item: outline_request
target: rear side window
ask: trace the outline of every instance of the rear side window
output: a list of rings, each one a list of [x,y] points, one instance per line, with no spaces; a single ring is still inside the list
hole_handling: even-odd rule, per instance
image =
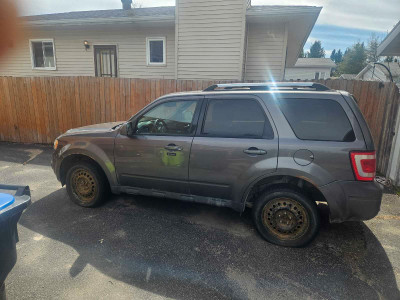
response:
[[[303,140],[337,141],[344,142],[350,142],[355,140],[354,132],[349,120],[345,112],[339,103],[333,100],[313,99],[281,99],[277,101],[282,111],[297,137]]]
[[[203,127],[202,134],[208,136],[219,137],[242,138],[263,138],[261,137],[272,139],[274,135],[271,125],[259,103],[256,100],[244,99],[242,100],[210,100],[208,106]]]

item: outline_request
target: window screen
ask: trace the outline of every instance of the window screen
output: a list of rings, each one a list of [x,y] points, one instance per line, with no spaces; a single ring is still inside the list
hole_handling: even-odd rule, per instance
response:
[[[273,130],[260,105],[254,100],[210,100],[208,106],[202,133],[209,136],[246,138],[259,138],[264,137],[269,138],[273,138]]]
[[[349,120],[345,112],[339,103],[333,100],[309,99],[280,99],[278,103],[282,111],[293,130],[295,134],[299,139],[310,140],[337,141],[350,142],[355,140],[354,132]]]

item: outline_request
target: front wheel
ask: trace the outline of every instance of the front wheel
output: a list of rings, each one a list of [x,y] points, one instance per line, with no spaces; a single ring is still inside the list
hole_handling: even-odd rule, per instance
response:
[[[283,246],[292,247],[301,247],[306,245],[312,241],[318,232],[320,224],[320,219],[318,209],[315,203],[300,193],[291,189],[281,188],[265,192],[257,200],[252,210],[253,220],[258,231],[264,239],[272,243]]]
[[[108,185],[107,180],[101,170],[95,165],[85,162],[78,162],[69,169],[66,175],[66,188],[71,200],[77,204],[84,207],[94,207],[99,205],[107,198],[108,192]]]

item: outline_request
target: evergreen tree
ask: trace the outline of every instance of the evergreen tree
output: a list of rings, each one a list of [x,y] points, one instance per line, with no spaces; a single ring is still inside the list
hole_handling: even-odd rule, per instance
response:
[[[347,49],[343,57],[343,61],[339,65],[337,71],[338,75],[346,73],[351,74],[357,74],[366,66],[367,62],[367,51],[364,44],[359,42]]]
[[[341,63],[343,59],[343,55],[340,49],[336,52],[335,59],[335,63],[337,64]]]
[[[325,51],[323,47],[322,46],[321,41],[315,41],[310,48],[310,50],[307,57],[312,58],[321,58],[325,57]]]
[[[336,49],[333,49],[333,50],[330,57],[332,61],[334,61],[335,63],[336,57]]]

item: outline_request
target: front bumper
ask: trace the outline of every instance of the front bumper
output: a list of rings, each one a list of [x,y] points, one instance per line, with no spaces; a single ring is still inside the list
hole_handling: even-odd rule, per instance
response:
[[[321,187],[320,188],[328,203],[330,211],[330,221],[333,223],[338,223],[346,221],[351,221],[368,220],[374,218],[379,213],[383,192],[383,187],[375,181],[370,182],[354,181],[336,181]]]
[[[55,151],[54,151],[52,155],[51,166],[55,174],[58,181],[62,181],[60,179],[60,171],[59,173],[60,167],[60,160],[59,155],[57,150]]]

